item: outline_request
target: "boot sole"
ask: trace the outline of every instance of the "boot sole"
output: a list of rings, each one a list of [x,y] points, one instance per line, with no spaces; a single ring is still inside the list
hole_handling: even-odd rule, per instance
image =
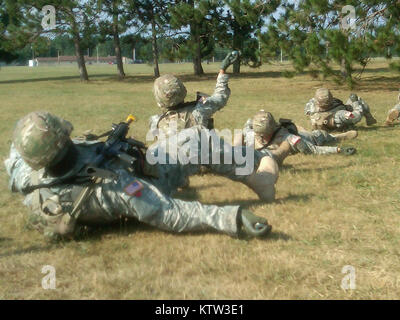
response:
[[[393,110],[389,112],[387,119],[385,123],[386,126],[389,126],[394,125],[394,121],[398,119],[400,114],[400,112],[397,110]]]

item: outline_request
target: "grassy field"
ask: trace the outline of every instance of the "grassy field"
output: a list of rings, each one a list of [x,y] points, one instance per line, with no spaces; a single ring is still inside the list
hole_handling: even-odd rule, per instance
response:
[[[385,63],[379,62],[369,66],[355,91],[369,103],[379,124],[367,129],[364,119],[359,125],[359,138],[349,144],[359,149],[354,157],[298,155],[288,158],[277,183],[277,201],[271,205],[260,202],[252,191],[241,184],[211,175],[191,178],[191,188],[179,194],[180,198],[215,204],[240,204],[267,218],[273,226],[273,234],[265,240],[242,241],[214,233],[175,235],[140,225],[123,223],[104,229],[83,240],[56,244],[45,243],[40,234],[25,228],[25,208],[20,195],[9,193],[4,165],[0,167],[0,299],[284,299],[398,299],[400,295],[400,204],[399,199],[400,181],[397,176],[400,160],[398,142],[400,127],[386,128],[382,126],[388,109],[396,103],[400,76],[387,70]],[[152,93],[152,69],[145,65],[129,65],[126,70],[128,77],[123,83],[116,80],[116,66],[88,66],[91,82],[80,83],[76,67],[9,67],[0,69],[0,156],[2,161],[7,157],[14,123],[30,111],[41,109],[47,110],[70,120],[75,126],[75,136],[90,128],[97,133],[107,130],[112,122],[123,120],[129,112],[138,117],[132,132],[138,139],[144,139],[149,116],[158,112]],[[256,70],[244,69],[243,75],[229,79],[232,94],[228,104],[215,118],[216,128],[241,128],[248,117],[261,108],[271,111],[277,117],[291,118],[301,125],[310,127],[303,113],[303,107],[318,86],[327,85],[339,99],[347,99],[350,92],[347,88],[313,79],[306,74],[289,79],[280,76],[286,66],[270,65]],[[197,91],[212,93],[215,84],[217,65],[204,65],[207,75],[200,78],[192,77],[190,64],[161,65],[161,73],[173,72],[181,76],[188,88],[188,99],[192,99]],[[41,286],[43,265],[56,267],[57,290],[44,290]],[[356,273],[356,290],[343,290],[341,286],[344,265],[354,266]]]

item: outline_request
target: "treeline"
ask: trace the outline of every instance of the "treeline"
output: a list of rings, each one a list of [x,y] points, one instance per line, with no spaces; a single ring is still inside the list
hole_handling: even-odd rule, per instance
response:
[[[43,41],[37,42],[32,46],[28,46],[15,52],[16,57],[12,62],[18,65],[26,65],[28,60],[38,57],[45,57],[70,56],[75,55],[74,43],[70,37],[66,36],[57,36],[52,39],[42,39]],[[122,56],[141,62],[152,64],[153,60],[152,45],[150,39],[138,36],[133,39],[131,35],[121,36],[121,52]],[[100,42],[100,41],[89,46],[84,46],[84,55],[104,57],[109,56],[115,56],[114,42],[110,39],[106,39]],[[157,40],[160,50],[160,60],[167,62],[172,62],[177,61],[168,54],[171,43],[168,39],[161,38]],[[230,50],[226,48],[217,47],[213,51],[213,58],[217,61],[221,61]],[[189,56],[182,61],[186,62],[191,61]]]
[[[192,61],[195,75],[203,75],[202,61],[222,57],[226,51],[234,49],[241,51],[241,59],[234,66],[233,71],[239,74],[241,64],[257,67],[280,56],[289,59],[295,68],[289,75],[307,70],[316,76],[331,77],[338,82],[345,82],[351,87],[358,76],[356,66],[365,67],[373,56],[383,56],[389,59],[400,54],[400,0],[365,0],[361,2],[350,0],[300,0],[296,1],[258,0],[136,0],[36,0],[2,0],[0,4],[0,61],[13,61],[30,57],[33,53],[52,56],[75,54],[82,80],[88,80],[84,54],[116,55],[118,75],[121,79],[125,77],[122,56],[132,57],[132,51],[135,47],[137,58],[153,64],[155,77],[159,76],[159,59],[170,61]],[[50,4],[55,8],[55,25],[49,27],[51,10],[43,14],[42,8]],[[400,64],[390,61],[390,66],[400,71]],[[339,65],[340,69],[333,67]]]

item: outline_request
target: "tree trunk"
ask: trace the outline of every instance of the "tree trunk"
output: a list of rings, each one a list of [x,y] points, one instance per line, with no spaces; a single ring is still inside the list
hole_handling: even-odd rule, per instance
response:
[[[204,73],[204,71],[202,67],[201,50],[201,41],[199,36],[197,34],[196,39],[195,50],[193,58],[194,74],[197,75],[203,75]]]
[[[154,71],[154,75],[156,78],[160,77],[160,74],[158,60],[158,55],[157,36],[155,23],[154,16],[153,16],[151,24],[152,24],[152,47],[153,55]]]
[[[74,45],[77,62],[80,74],[80,77],[81,81],[87,81],[89,80],[87,71],[86,67],[83,53],[81,49],[80,42],[80,37],[78,33],[75,33],[73,36]]]
[[[243,43],[240,27],[236,22],[233,27],[233,49],[238,51],[241,52],[243,51]],[[234,62],[233,67],[233,73],[236,74],[240,74],[240,65],[241,67],[240,61],[240,57]]]
[[[193,41],[194,41],[193,60],[194,74],[197,75],[203,75],[204,73],[201,62],[202,61],[201,50],[201,42],[199,26],[195,23],[193,21],[190,25],[190,36]],[[192,3],[192,4],[194,8],[194,3]]]
[[[117,2],[113,1],[113,23],[112,25],[114,45],[117,64],[117,66],[119,74],[119,78],[121,79],[125,78],[125,74],[123,66],[121,51],[120,41],[119,37],[118,20],[118,15],[117,10],[116,3]]]
[[[233,73],[236,74],[240,74],[240,57],[238,60],[234,62],[233,67]]]
[[[345,79],[346,79],[348,75],[347,72],[346,62],[345,58],[342,58],[341,61],[341,74],[344,80]]]

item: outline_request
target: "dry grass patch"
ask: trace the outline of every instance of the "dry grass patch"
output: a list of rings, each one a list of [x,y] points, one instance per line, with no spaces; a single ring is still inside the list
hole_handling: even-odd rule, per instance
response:
[[[97,232],[84,240],[52,245],[44,242],[39,234],[24,228],[25,209],[21,197],[7,191],[7,178],[4,167],[0,168],[0,299],[205,299],[398,299],[400,295],[399,263],[400,253],[399,195],[400,183],[397,177],[399,164],[398,141],[399,128],[381,128],[388,109],[396,103],[399,76],[385,69],[383,62],[376,62],[364,75],[365,79],[356,90],[370,105],[380,125],[366,129],[364,120],[360,125],[359,138],[349,144],[358,148],[358,154],[352,157],[331,156],[321,157],[296,155],[287,160],[277,185],[277,202],[270,204],[263,203],[245,186],[214,175],[191,177],[191,187],[179,194],[180,198],[218,204],[240,204],[267,218],[273,226],[272,236],[265,240],[242,241],[214,233],[174,235],[125,221]],[[140,120],[134,124],[133,132],[137,138],[145,139],[148,116],[159,112],[153,100],[151,68],[144,65],[128,65],[127,69],[128,79],[122,82],[117,81],[115,66],[88,66],[92,81],[87,84],[80,84],[75,68],[2,68],[0,72],[0,153],[3,159],[7,156],[13,125],[17,120],[30,111],[44,109],[73,121],[77,135],[90,128],[98,133],[107,130],[112,122],[118,122],[132,111]],[[230,85],[232,93],[228,106],[216,115],[216,128],[241,128],[248,117],[261,108],[271,111],[277,117],[291,118],[301,125],[309,127],[303,112],[304,106],[319,85],[328,85],[337,97],[344,99],[351,93],[348,89],[302,75],[291,79],[281,78],[279,73],[288,66],[272,65],[255,71],[245,68],[243,77],[231,77]],[[191,65],[161,65],[161,71],[179,73],[186,82],[189,100],[194,97],[195,91],[212,92],[215,82],[216,65],[205,65],[207,76],[198,79],[191,75]],[[53,265],[57,272],[57,290],[41,289],[42,265]],[[356,268],[356,290],[343,291],[340,286],[343,276],[341,270],[345,264]]]

